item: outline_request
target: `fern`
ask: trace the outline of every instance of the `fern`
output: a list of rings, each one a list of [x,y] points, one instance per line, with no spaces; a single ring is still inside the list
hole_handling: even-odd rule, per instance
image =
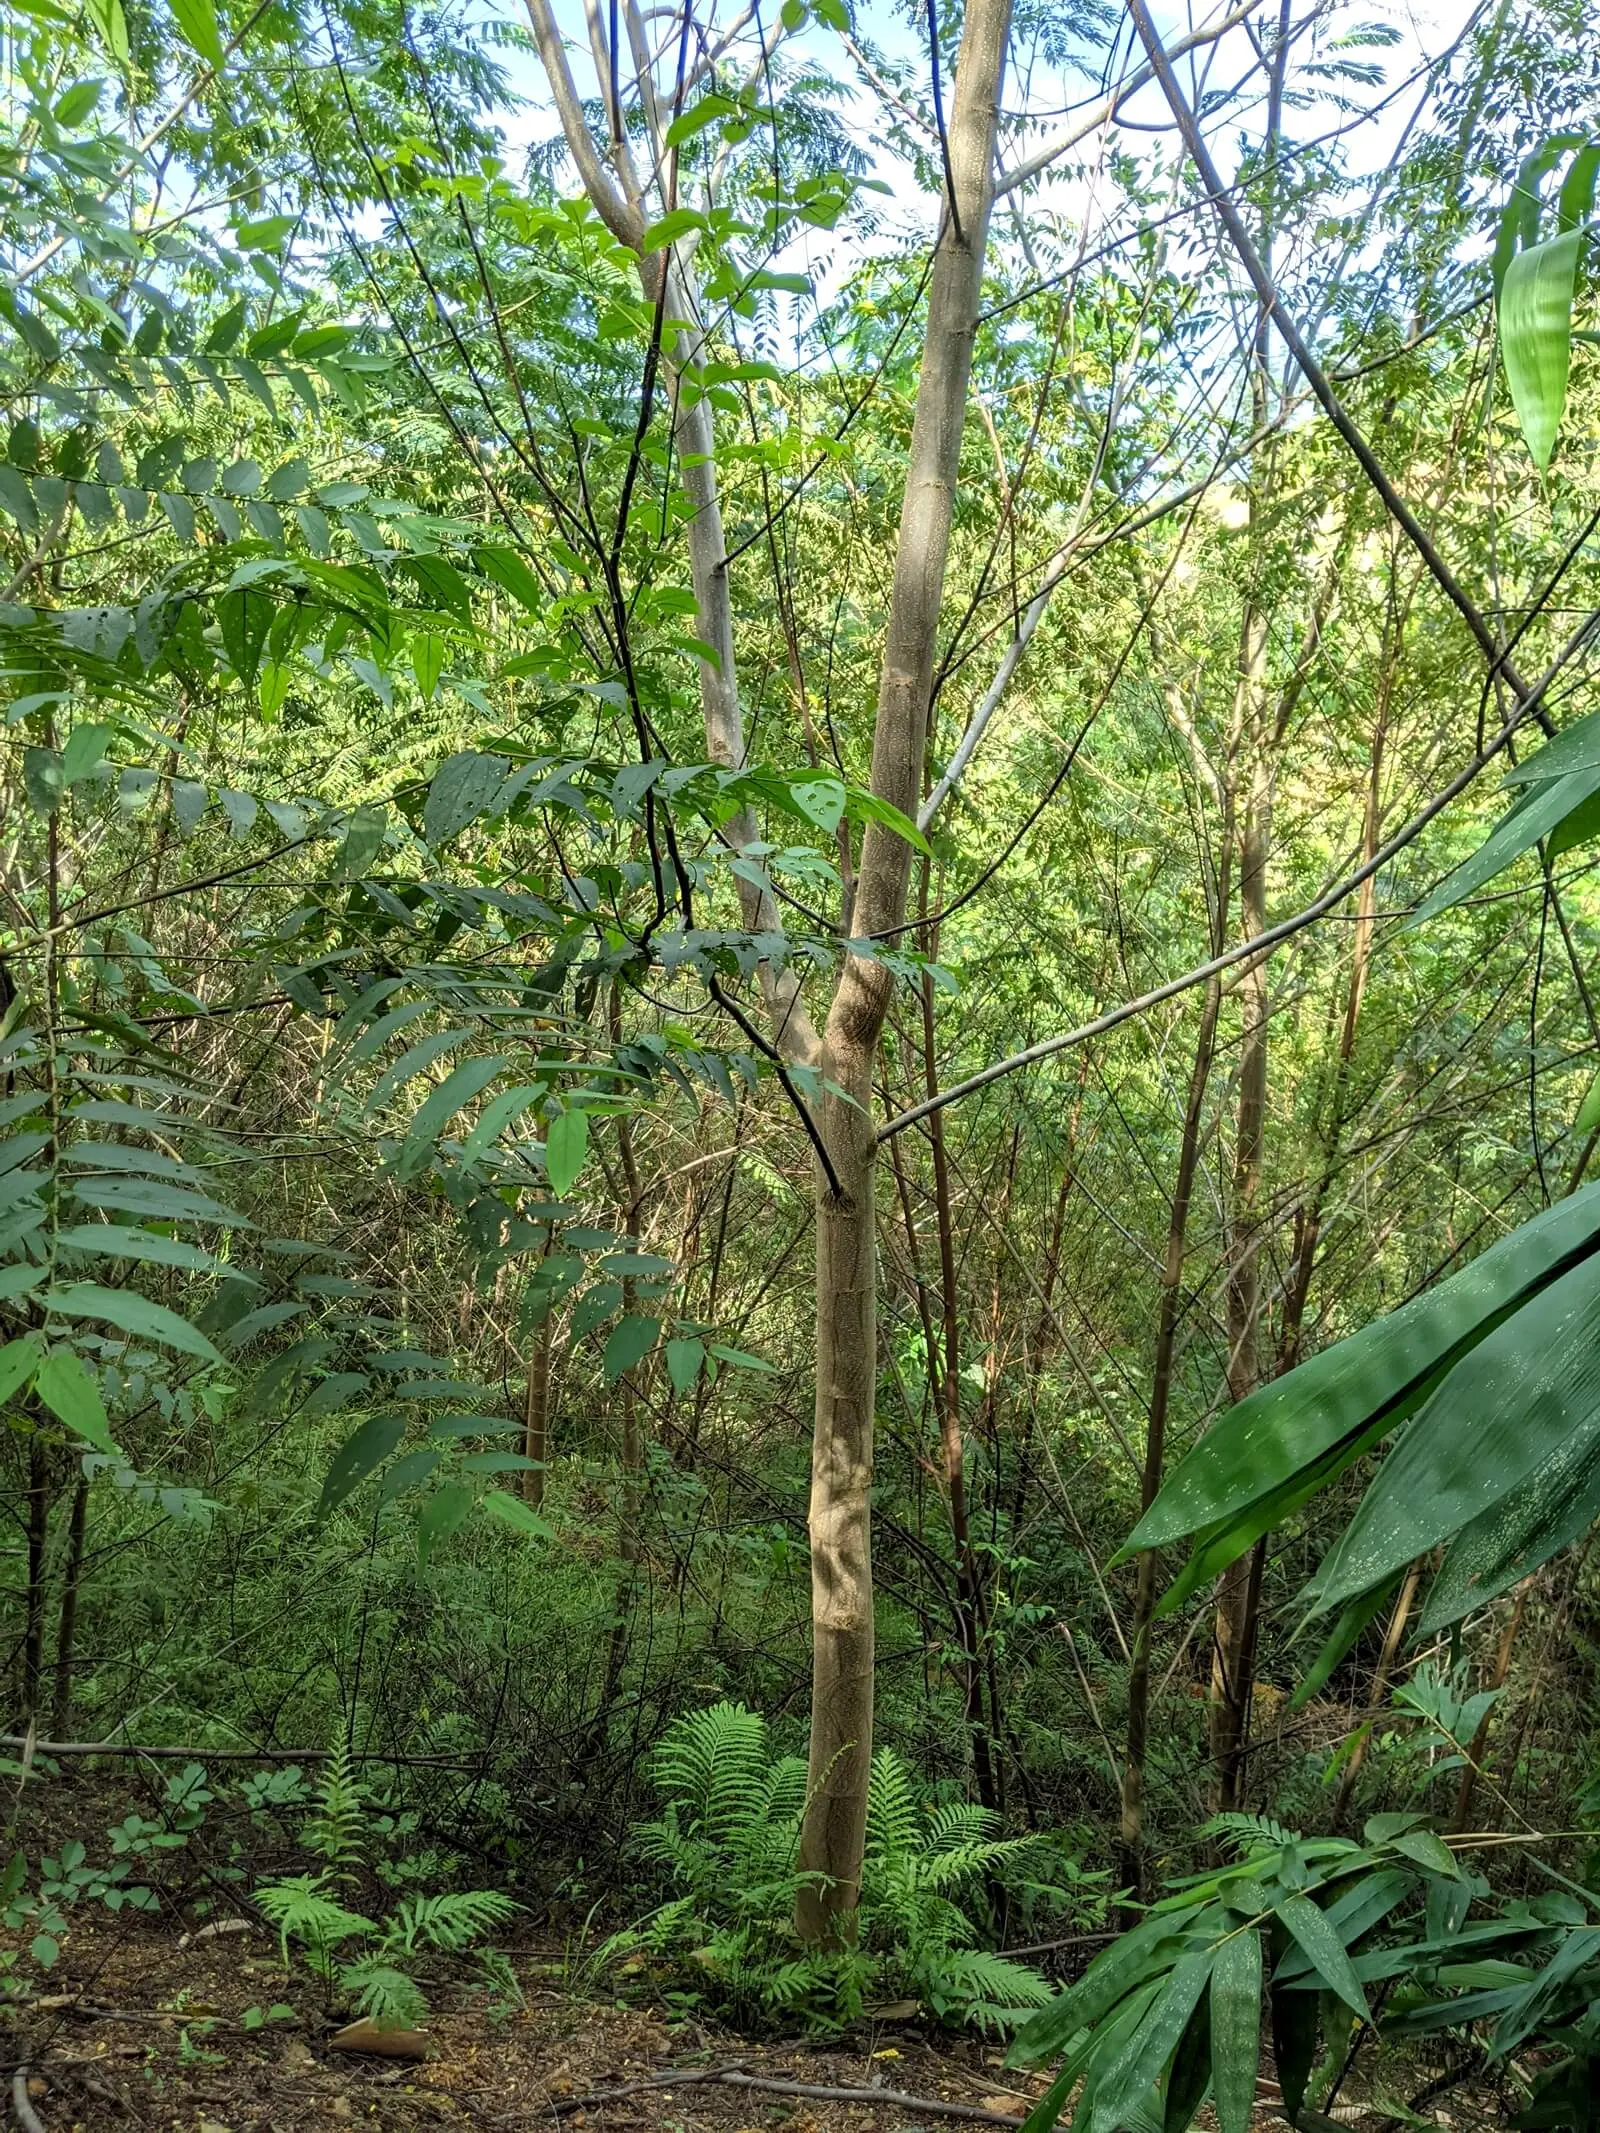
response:
[[[347,1748],[339,1745],[330,1756],[319,1790],[317,1807],[304,1832],[306,1844],[326,1861],[320,1870],[264,1884],[255,1891],[260,1907],[279,1932],[281,1959],[289,1967],[291,1940],[301,1945],[313,1970],[348,2004],[383,2028],[413,2027],[427,2016],[427,1997],[402,1960],[427,1950],[456,1954],[476,1945],[492,1927],[506,1922],[518,1908],[505,1894],[484,1890],[411,1895],[381,1921],[353,1912],[332,1891],[367,1864],[368,1799],[355,1778]],[[351,1960],[339,1959],[334,1951],[357,1938],[366,1945]]]
[[[999,2030],[1049,1996],[1038,1975],[979,1948],[979,1928],[951,1897],[965,1885],[1006,1875],[1041,1839],[1003,1837],[998,1818],[978,1804],[950,1803],[929,1807],[907,1765],[889,1749],[874,1755],[869,1774],[866,1850],[856,1945],[835,1951],[801,1950],[791,1922],[799,1886],[798,1838],[806,1800],[807,1768],[797,1757],[772,1758],[764,1720],[741,1705],[725,1701],[674,1721],[651,1760],[663,1811],[635,1833],[647,1858],[665,1870],[675,1892],[669,1901],[605,1947],[604,1960],[645,1949],[678,1970],[684,1989],[711,1994],[733,2018],[802,2014],[815,2028],[836,2028],[858,2017],[871,1994],[899,1997],[910,1991],[940,2019]]]
[[[308,1847],[326,1861],[329,1872],[347,1881],[362,1862],[365,1854],[364,1830],[366,1802],[352,1762],[348,1741],[340,1737],[330,1753],[319,1784],[317,1808],[304,1833]]]
[[[460,1952],[482,1939],[492,1926],[506,1923],[517,1909],[511,1899],[496,1891],[468,1891],[407,1898],[384,1925],[381,1946],[410,1953],[427,1948],[451,1953]]]
[[[1245,1854],[1266,1850],[1282,1850],[1300,1841],[1300,1833],[1289,1829],[1270,1816],[1228,1811],[1215,1814],[1197,1833],[1203,1838],[1228,1838]]]
[[[325,1873],[294,1876],[259,1886],[255,1898],[268,1919],[278,1928],[282,1961],[288,1967],[290,1938],[304,1942],[319,1964],[325,1964],[329,1951],[343,1941],[372,1931],[372,1921],[347,1909],[325,1892]]]

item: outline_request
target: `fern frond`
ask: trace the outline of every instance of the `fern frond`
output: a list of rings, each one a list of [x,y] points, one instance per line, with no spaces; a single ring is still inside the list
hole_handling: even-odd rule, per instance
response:
[[[255,1899],[268,1919],[278,1928],[283,1962],[288,1967],[288,1942],[293,1937],[321,1954],[345,1940],[372,1932],[372,1920],[350,1911],[325,1893],[326,1873],[298,1875],[258,1886]]]
[[[412,1953],[423,1947],[456,1953],[472,1945],[493,1927],[508,1920],[518,1908],[512,1900],[499,1892],[471,1891],[409,1897],[401,1903],[385,1926],[379,1945],[381,1950]]]
[[[357,2010],[382,2030],[413,2028],[425,2019],[428,2011],[426,1998],[413,1978],[374,1955],[341,1967],[339,1978],[341,1989]]]
[[[682,1717],[667,1729],[653,1759],[653,1773],[659,1789],[678,1810],[678,1825],[682,1833],[720,1850],[737,1853],[761,1825],[768,1760],[765,1720],[741,1704],[725,1701]]]
[[[1271,1817],[1241,1812],[1221,1812],[1211,1818],[1197,1833],[1203,1838],[1214,1837],[1231,1839],[1242,1852],[1283,1849],[1300,1841],[1301,1833],[1290,1829]]]
[[[364,1830],[365,1798],[352,1761],[348,1740],[338,1736],[325,1764],[319,1785],[317,1810],[307,1823],[304,1834],[307,1847],[325,1860],[330,1871],[344,1879],[361,1864],[365,1854]]]
[[[884,1859],[902,1861],[918,1849],[920,1839],[918,1798],[914,1781],[902,1760],[887,1747],[874,1754],[869,1772],[866,1843],[868,1852]]]

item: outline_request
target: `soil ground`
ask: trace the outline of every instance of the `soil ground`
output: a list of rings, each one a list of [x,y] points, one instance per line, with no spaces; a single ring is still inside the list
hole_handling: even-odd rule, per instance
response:
[[[15,2125],[12,2082],[23,2069],[31,2109],[47,2133],[338,2133],[346,2127],[401,2133],[452,2127],[582,2133],[943,2133],[1022,2117],[1043,2083],[1005,2068],[1003,2045],[932,2035],[913,2019],[878,2018],[842,2040],[749,2042],[701,2022],[578,1995],[550,1950],[526,1950],[513,1959],[522,2005],[492,2010],[481,1981],[431,1979],[425,2061],[338,2049],[314,1980],[284,1976],[272,1938],[257,1929],[189,1939],[158,1919],[127,1915],[75,1921],[43,1997],[0,2016],[0,2124]],[[715,2068],[819,2087],[897,2091],[924,2104],[815,2098],[724,2086],[704,2078]],[[1473,2127],[1503,2122],[1493,2101],[1457,2091],[1411,2122]],[[1396,2117],[1352,2104],[1337,2111],[1341,2128],[1393,2127]],[[1263,2078],[1256,2127],[1281,2126],[1274,2084]],[[958,2104],[970,2118],[927,2109]]]

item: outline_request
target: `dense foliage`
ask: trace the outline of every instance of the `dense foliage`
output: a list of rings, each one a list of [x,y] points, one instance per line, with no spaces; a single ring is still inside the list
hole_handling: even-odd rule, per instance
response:
[[[1591,234],[1600,146],[1593,12],[1578,0],[1506,0],[1441,35],[1317,0],[1177,22],[1087,5],[600,13],[166,0],[7,0],[0,63],[0,1456],[9,1812],[3,1986],[35,1996],[84,1919],[144,1931],[249,1905],[344,2014],[421,2021],[429,1961],[554,1932],[612,1989],[744,2022],[838,2028],[883,1999],[994,2031],[1051,2081],[1035,2125],[1247,2124],[1264,2033],[1288,2107],[1331,2110],[1369,2036],[1394,2094],[1443,2062],[1540,2126],[1590,2125],[1600,2056],[1591,1528],[1600,1506],[1600,1067],[1593,862],[1600,821]],[[1107,1944],[1059,1998],[1031,1956]]]

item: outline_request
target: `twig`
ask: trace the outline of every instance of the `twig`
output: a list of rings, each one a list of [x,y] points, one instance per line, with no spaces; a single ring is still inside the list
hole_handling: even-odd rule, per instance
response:
[[[618,2100],[641,2092],[716,2081],[725,2074],[737,2070],[744,2062],[735,2062],[727,2066],[698,2069],[681,2067],[606,2089],[566,2098],[552,2098],[549,2107],[551,2114],[560,2117],[600,2104]]]
[[[808,2099],[895,2107],[926,2114],[1010,2127],[1020,2126],[1021,2118],[958,2102],[928,2098],[886,2088],[840,2087],[748,2073],[741,2062],[704,2069],[678,2069],[617,2086],[572,2097],[552,2099],[548,2109],[558,2118],[646,2091],[689,2085],[717,2085],[797,2096]]]
[[[803,2083],[791,2080],[729,2072],[715,2077],[725,2085],[799,2096],[807,2099],[894,2106],[917,2112],[1004,2126],[1018,2127],[1023,2121],[1017,2116],[989,2111],[979,2106],[928,2098],[889,2089],[845,2087]]]
[[[333,1751],[317,1748],[217,1748],[176,1745],[148,1746],[123,1742],[54,1742],[0,1733],[0,1748],[30,1749],[35,1756],[182,1759],[198,1762],[218,1761],[294,1763],[328,1760]],[[377,1752],[358,1752],[348,1757],[351,1762],[413,1767],[474,1768],[482,1761],[482,1757],[455,1757]]]
[[[13,2116],[23,2133],[46,2133],[46,2129],[33,2108],[28,2093],[29,2068],[25,2065],[18,2067],[12,2083],[11,2099]]]

